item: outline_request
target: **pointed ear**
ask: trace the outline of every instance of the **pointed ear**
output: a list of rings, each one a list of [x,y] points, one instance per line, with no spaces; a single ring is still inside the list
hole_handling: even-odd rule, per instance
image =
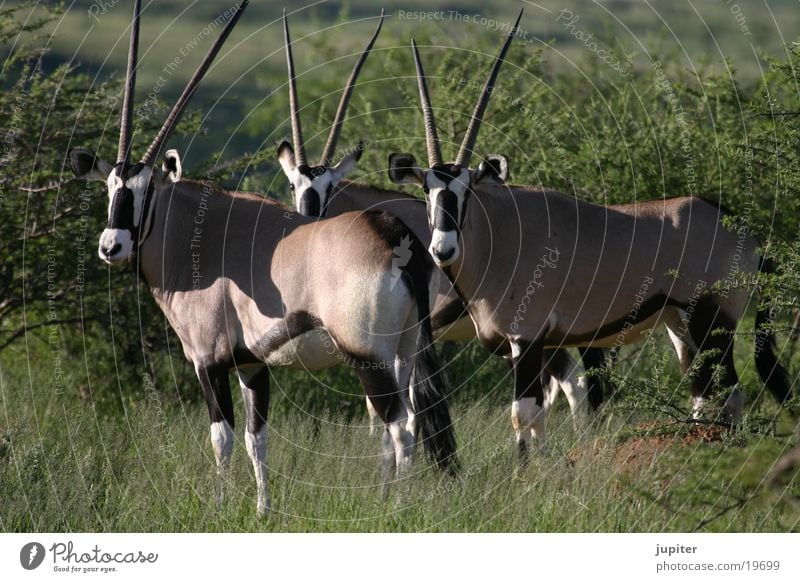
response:
[[[389,156],[389,167],[388,171],[390,180],[397,184],[414,184],[421,187],[424,182],[424,173],[417,163],[413,155],[409,153],[394,153]]]
[[[162,165],[163,179],[169,182],[174,183],[180,181],[182,174],[182,164],[178,150],[174,149],[171,149],[166,152]]]
[[[337,183],[346,175],[354,170],[363,153],[365,146],[364,141],[359,141],[354,151],[341,160],[338,164],[331,169],[332,178],[334,183]]]
[[[472,181],[473,185],[486,184],[505,184],[509,177],[508,168],[508,162],[505,156],[497,154],[491,154],[486,156],[485,160],[481,162],[478,168],[473,173]]]
[[[96,156],[94,152],[85,148],[76,147],[70,150],[69,154],[72,170],[76,177],[89,181],[106,181],[113,168],[111,165],[104,160]]]
[[[288,178],[292,172],[296,167],[295,155],[292,147],[290,143],[284,140],[278,147],[277,152],[277,156],[283,170]]]

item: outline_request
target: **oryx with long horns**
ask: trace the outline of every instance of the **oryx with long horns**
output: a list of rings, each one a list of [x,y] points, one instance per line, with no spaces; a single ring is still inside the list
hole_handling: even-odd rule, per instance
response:
[[[284,141],[277,147],[277,156],[288,181],[296,210],[305,216],[318,217],[335,216],[348,212],[379,210],[390,212],[401,219],[417,236],[423,244],[428,245],[431,237],[423,201],[403,192],[391,191],[344,179],[356,166],[365,146],[362,140],[334,166],[334,156],[346,114],[359,74],[380,32],[384,16],[382,10],[376,29],[354,65],[340,99],[331,129],[318,165],[309,166],[303,135],[295,69],[287,17],[284,11],[284,30],[288,76],[290,115],[293,144]],[[594,379],[578,377],[583,371],[566,350],[548,351],[545,358],[549,389],[546,404],[550,404],[560,388],[564,391],[575,419],[580,422],[585,415],[588,383],[588,400],[595,409],[602,401],[602,385]],[[476,337],[475,329],[464,304],[445,275],[438,268],[434,274],[437,292],[432,310],[433,333],[436,338],[451,341],[469,340]],[[583,359],[595,365],[603,359],[601,350],[595,350]]]
[[[433,267],[426,250],[399,220],[381,212],[344,215],[321,223],[287,212],[286,207],[254,194],[224,191],[208,183],[182,179],[179,155],[171,149],[161,169],[152,165],[194,91],[247,4],[242,2],[184,91],[140,163],[130,163],[131,121],[141,0],[136,0],[117,163],[113,166],[82,147],[69,151],[73,170],[78,177],[107,182],[109,200],[108,224],[99,241],[99,255],[110,265],[136,256],[142,277],[182,343],[186,357],[193,363],[209,409],[211,441],[222,483],[233,449],[234,416],[228,374],[235,368],[246,406],[245,445],[254,467],[258,491],[257,508],[263,514],[269,509],[266,447],[270,365],[316,370],[344,362],[351,365],[387,428],[382,441],[384,474],[401,471],[411,460],[415,439],[407,427],[419,422],[426,450],[442,468],[455,465],[455,444],[438,364],[431,346],[428,279]],[[411,254],[405,266],[393,269],[394,249],[406,238]],[[407,396],[411,371],[417,378],[414,409]]]
[[[521,12],[493,66],[476,105],[454,163],[444,163],[425,76],[416,43],[412,43],[427,139],[428,167],[424,170],[410,153],[390,155],[389,174],[394,183],[419,185],[425,191],[432,234],[429,251],[467,304],[481,342],[494,352],[511,356],[516,386],[511,415],[521,459],[525,461],[531,437],[545,438],[541,374],[545,346],[615,346],[637,341],[646,330],[665,323],[685,373],[698,357],[690,386],[696,408],[708,397],[717,380],[730,391],[724,407],[733,422],[741,415],[743,398],[733,360],[734,331],[750,300],[746,289],[724,286],[732,269],[751,274],[769,267],[757,254],[758,242],[750,235],[742,236],[723,228],[721,208],[697,197],[684,197],[626,205],[598,206],[555,191],[506,184],[508,164],[504,156],[490,155],[474,169],[469,166],[478,131],[502,63],[520,20]],[[764,326],[769,313],[759,309],[756,319],[756,364],[762,378],[781,403],[789,398],[791,390],[785,373],[775,357],[772,332]]]

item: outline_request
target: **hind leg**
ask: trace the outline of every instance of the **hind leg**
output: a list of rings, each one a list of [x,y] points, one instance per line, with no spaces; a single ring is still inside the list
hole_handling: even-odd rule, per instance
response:
[[[246,410],[247,422],[245,433],[245,447],[253,465],[257,488],[257,511],[259,516],[266,516],[270,509],[270,498],[268,486],[267,463],[267,415],[269,403],[269,371],[267,367],[263,366],[255,368],[236,369]]]
[[[375,435],[381,426],[381,422],[377,412],[371,402],[368,396],[365,397],[366,405],[369,421],[369,435]]]
[[[550,393],[556,393],[558,389],[552,390],[553,379],[564,393],[569,403],[574,427],[577,429],[586,425],[587,417],[587,393],[585,377],[578,378],[578,373],[583,372],[577,363],[565,349],[547,350],[544,357],[546,369],[552,376]],[[545,411],[549,410],[548,400],[552,401],[552,397],[545,400]]]
[[[414,435],[406,428],[411,413],[410,404],[404,393],[398,389],[393,370],[382,367],[379,360],[361,360],[355,370],[364,389],[385,426],[385,430],[382,437],[382,445],[384,493],[390,480],[392,466],[393,464],[395,476],[400,476],[412,462],[414,449]]]
[[[418,333],[416,314],[411,313],[405,323],[404,329],[400,338],[394,363],[394,375],[396,384],[401,395],[406,395],[408,406],[408,413],[407,430],[414,436],[415,442],[419,437],[419,431],[418,420],[414,411],[418,409],[414,397],[414,363],[417,356],[417,350],[416,346]]]
[[[519,463],[521,467],[527,466],[531,437],[537,440],[542,451],[546,447],[544,397],[542,380],[543,362],[543,349],[541,341],[529,342],[515,341],[511,342],[515,389],[514,401],[512,405],[512,426],[514,430],[517,443]]]
[[[602,376],[593,375],[589,377],[583,376],[586,385],[587,397],[592,410],[597,410],[603,403],[605,396],[606,384],[608,387],[608,395],[614,394],[614,387],[608,372],[610,367],[606,360],[604,348],[596,348],[582,347],[578,348],[584,370],[588,370],[593,368],[604,371]]]
[[[217,468],[217,489],[216,498],[219,504],[223,502],[225,491],[225,484],[229,470],[234,441],[234,416],[228,372],[228,366],[215,363],[205,364],[196,364],[196,371],[208,409],[210,418],[210,437]]]

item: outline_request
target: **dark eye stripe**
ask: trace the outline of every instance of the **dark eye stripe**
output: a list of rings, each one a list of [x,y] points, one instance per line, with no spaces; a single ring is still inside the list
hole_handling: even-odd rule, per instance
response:
[[[452,192],[446,190],[439,193],[434,211],[433,222],[433,228],[445,231],[457,230],[458,216],[458,197]]]
[[[111,204],[107,228],[112,229],[129,230],[133,233],[134,227],[134,196],[133,191],[126,187],[121,187],[114,195]]]

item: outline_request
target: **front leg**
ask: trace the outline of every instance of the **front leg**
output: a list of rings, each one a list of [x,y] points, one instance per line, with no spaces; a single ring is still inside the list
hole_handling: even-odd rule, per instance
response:
[[[269,371],[266,366],[253,368],[237,369],[238,376],[247,415],[247,425],[245,433],[245,445],[254,468],[257,490],[257,511],[259,516],[266,517],[270,509],[270,498],[268,486],[267,463],[267,417],[269,402]]]
[[[515,383],[515,393],[511,417],[517,443],[520,467],[527,466],[529,445],[531,437],[536,438],[542,451],[545,446],[545,423],[544,394],[542,381],[543,367],[543,342],[539,340],[532,342],[517,340],[511,342],[512,353],[511,360]]]
[[[210,436],[217,466],[217,503],[222,503],[224,496],[224,485],[226,481],[233,449],[234,439],[234,417],[228,372],[228,367],[217,363],[209,364],[196,364],[196,372],[201,385],[208,409],[210,418]]]

